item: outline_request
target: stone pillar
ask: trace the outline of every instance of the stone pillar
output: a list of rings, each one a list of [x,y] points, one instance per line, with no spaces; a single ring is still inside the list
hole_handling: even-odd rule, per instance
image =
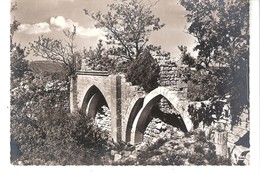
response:
[[[224,131],[220,131],[216,130],[215,132],[215,136],[214,141],[216,148],[216,154],[224,157],[228,157],[228,149],[227,144],[228,132]]]
[[[85,71],[89,70],[87,66],[87,61],[88,63],[89,59],[87,56],[86,58],[82,59],[81,66],[81,71]]]
[[[70,111],[71,113],[75,111],[77,108],[77,79],[76,75],[75,77],[71,76],[73,77],[70,77]]]
[[[121,76],[114,75],[116,76],[111,76],[111,109],[110,107],[111,115],[111,126],[112,130],[111,131],[111,136],[114,142],[122,141],[121,140],[121,124],[122,120],[121,111]]]

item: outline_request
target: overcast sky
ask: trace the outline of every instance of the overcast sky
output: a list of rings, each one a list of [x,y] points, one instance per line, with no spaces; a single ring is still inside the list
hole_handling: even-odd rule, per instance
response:
[[[78,35],[77,40],[77,45],[80,49],[84,47],[89,48],[90,46],[95,47],[98,40],[103,37],[101,29],[95,29],[93,19],[85,15],[83,9],[96,12],[97,11],[107,11],[107,4],[117,0],[38,0],[15,0],[18,5],[18,9],[13,13],[15,17],[21,24],[18,31],[15,35],[15,40],[25,46],[30,42],[37,40],[38,36],[42,35],[59,39],[64,36],[62,30],[70,28],[73,24],[77,26],[77,31]],[[179,0],[160,0],[152,9],[155,16],[160,18],[162,23],[167,24],[161,30],[153,32],[150,37],[150,43],[157,46],[161,45],[163,50],[171,52],[172,57],[179,57],[180,52],[177,47],[179,45],[187,45],[190,51],[191,51],[195,41],[193,37],[185,32],[186,20],[184,16],[185,14],[184,8],[178,4]]]

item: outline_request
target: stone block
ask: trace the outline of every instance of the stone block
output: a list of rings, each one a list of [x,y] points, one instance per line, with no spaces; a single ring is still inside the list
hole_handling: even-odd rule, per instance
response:
[[[162,123],[157,123],[156,125],[156,129],[159,130],[161,130],[163,125]]]

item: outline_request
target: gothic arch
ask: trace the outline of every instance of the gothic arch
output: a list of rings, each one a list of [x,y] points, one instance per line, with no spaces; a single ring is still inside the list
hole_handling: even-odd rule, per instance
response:
[[[81,103],[81,105],[80,110],[82,114],[88,117],[93,118],[94,118],[97,112],[98,107],[102,105],[105,105],[109,107],[109,103],[107,101],[105,97],[101,91],[97,86],[93,85],[91,87],[87,89],[83,99]]]
[[[131,136],[131,129],[135,118],[138,113],[142,107],[143,105],[144,98],[138,97],[140,96],[135,96],[132,100],[129,107],[128,108],[127,112],[126,113],[127,117],[128,115],[126,122],[126,123],[125,140],[123,141],[130,142]]]
[[[142,107],[137,114],[134,120],[131,131],[131,143],[134,144],[139,143],[143,141],[143,135],[146,128],[146,124],[147,118],[152,108],[161,98],[165,97],[173,106],[179,113],[180,114],[184,124],[186,130],[189,131],[193,129],[193,125],[189,117],[189,114],[185,110],[183,106],[182,108],[183,102],[179,101],[178,97],[177,92],[169,90],[168,88],[162,87],[158,87],[149,93],[144,99],[143,105]]]

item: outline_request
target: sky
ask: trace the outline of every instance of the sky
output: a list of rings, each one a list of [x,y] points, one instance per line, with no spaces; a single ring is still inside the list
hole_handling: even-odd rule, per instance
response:
[[[18,20],[21,24],[14,37],[15,40],[25,46],[37,39],[41,35],[57,39],[64,39],[63,30],[70,29],[73,25],[77,25],[77,37],[76,44],[79,49],[92,47],[96,46],[98,40],[104,38],[104,32],[101,30],[94,27],[95,21],[85,14],[83,8],[93,12],[99,11],[104,12],[108,11],[107,4],[118,0],[39,0],[12,0],[12,2],[17,2],[17,10],[12,13],[13,17]],[[179,0],[160,0],[152,9],[154,15],[160,18],[165,25],[161,30],[151,33],[149,42],[154,45],[161,46],[164,51],[170,52],[172,57],[178,58],[180,54],[178,46],[183,45],[188,46],[188,49],[191,53],[195,42],[195,38],[188,34],[185,29],[187,25],[185,17],[185,11],[183,7],[178,4]],[[28,56],[31,60],[32,55]],[[155,0],[151,1],[155,3]]]

